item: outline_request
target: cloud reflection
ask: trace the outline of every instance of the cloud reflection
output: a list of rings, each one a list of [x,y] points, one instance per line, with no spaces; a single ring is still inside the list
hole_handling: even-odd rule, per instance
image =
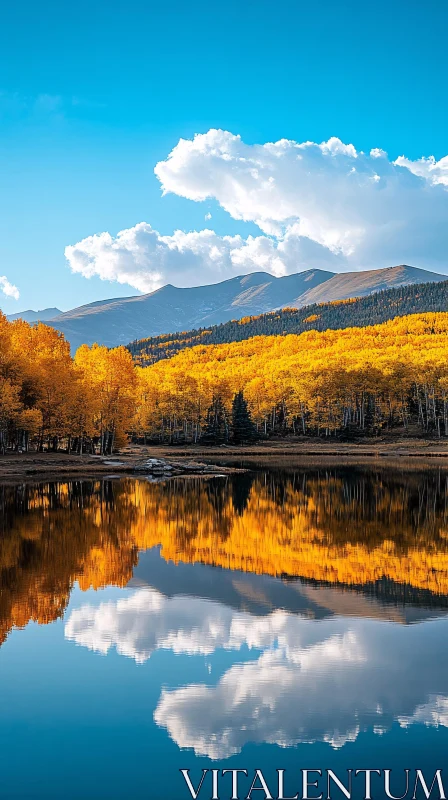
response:
[[[218,759],[236,754],[249,742],[265,742],[287,747],[300,743],[322,741],[338,748],[355,739],[361,730],[386,731],[396,720],[403,728],[415,723],[448,726],[448,679],[443,666],[444,635],[439,629],[448,625],[446,620],[405,627],[389,622],[338,617],[324,620],[312,620],[280,610],[260,616],[234,610],[218,602],[182,596],[169,598],[152,588],[144,588],[119,601],[84,606],[72,612],[65,626],[66,638],[92,650],[105,654],[112,648],[141,664],[157,649],[168,649],[175,653],[209,655],[219,649],[240,651],[243,646],[261,651],[257,659],[233,664],[222,676],[216,685],[194,684],[163,690],[154,715],[157,722],[181,748],[192,748],[197,755]]]

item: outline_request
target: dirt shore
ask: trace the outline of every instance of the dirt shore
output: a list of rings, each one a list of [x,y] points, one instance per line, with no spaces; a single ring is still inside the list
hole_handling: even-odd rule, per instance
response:
[[[69,480],[80,480],[86,478],[128,475],[138,477],[149,476],[156,472],[158,477],[168,478],[180,473],[185,477],[211,477],[215,474],[230,474],[241,470],[220,464],[214,469],[206,466],[205,459],[199,459],[191,452],[182,454],[179,458],[173,449],[165,455],[157,448],[135,446],[126,448],[112,456],[107,457],[85,454],[81,456],[72,454],[47,452],[39,453],[31,452],[22,454],[12,453],[0,457],[0,482],[6,483],[10,482],[71,479]],[[157,466],[145,466],[144,462],[149,459],[161,459],[165,466],[176,463],[176,468],[172,475]]]
[[[55,480],[68,477],[79,479],[84,477],[135,474],[136,465],[148,458],[164,459],[187,463],[193,461],[216,465],[220,472],[233,472],[232,467],[260,468],[269,466],[273,467],[359,465],[371,465],[413,470],[434,467],[448,467],[448,441],[398,438],[392,440],[384,438],[359,440],[355,443],[307,439],[260,442],[252,445],[207,447],[202,445],[174,446],[129,446],[111,457],[85,455],[81,456],[62,453],[46,453],[8,454],[0,457],[0,481],[5,482],[29,480]]]

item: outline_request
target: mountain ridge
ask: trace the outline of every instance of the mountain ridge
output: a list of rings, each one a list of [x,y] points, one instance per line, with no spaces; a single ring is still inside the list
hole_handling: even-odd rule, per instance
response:
[[[18,319],[21,319],[26,322],[30,323],[39,322],[37,321],[46,322],[63,313],[58,308],[54,307],[52,308],[48,308],[36,311],[30,309],[20,312],[8,315],[7,316],[8,321],[14,321]]]
[[[411,284],[424,283],[431,281],[442,280],[447,277],[411,266],[403,264],[379,270],[370,270],[354,272],[338,273],[321,285],[305,292],[297,299],[299,308],[316,303],[348,299],[355,296],[360,297],[376,292]]]
[[[332,277],[335,273],[314,269],[278,278],[262,271],[234,277],[220,283],[196,287],[181,288],[168,284],[148,294],[107,300],[88,304],[61,314],[51,320],[52,326],[61,331],[71,343],[73,350],[83,343],[90,344],[96,342],[109,346],[126,345],[132,340],[144,336],[162,334],[174,329],[187,329],[200,324],[211,325],[237,317],[264,312],[288,303],[290,299]]]
[[[314,269],[279,277],[261,271],[233,277],[214,284],[182,288],[168,284],[148,294],[113,298],[93,302],[50,317],[55,308],[37,312],[29,311],[9,316],[8,319],[27,318],[28,322],[44,321],[62,332],[70,343],[73,351],[82,344],[100,344],[112,347],[177,331],[184,331],[222,324],[234,319],[264,314],[279,308],[291,307],[300,308],[317,303],[365,296],[392,287],[447,280],[448,276],[405,265],[400,265],[383,269],[344,273],[335,273],[324,270]]]

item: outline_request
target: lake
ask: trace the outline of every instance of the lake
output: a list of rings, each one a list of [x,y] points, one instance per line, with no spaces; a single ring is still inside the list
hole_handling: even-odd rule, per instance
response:
[[[342,778],[348,768],[392,768],[395,776],[394,794],[404,794],[402,769],[419,767],[429,773],[444,766],[448,745],[448,473],[438,468],[406,471],[361,467],[295,468],[244,473],[210,480],[178,479],[159,484],[130,478],[0,486],[0,669],[1,707],[0,718],[1,798],[148,798],[180,800],[191,796],[179,769],[188,769],[196,786],[203,768],[262,770],[275,795],[277,769],[285,769],[285,798],[300,790],[300,768],[332,769]],[[221,778],[220,798],[231,798],[231,775]],[[199,799],[213,796],[208,772]],[[241,777],[241,798],[251,784]],[[353,797],[363,794],[354,781]]]

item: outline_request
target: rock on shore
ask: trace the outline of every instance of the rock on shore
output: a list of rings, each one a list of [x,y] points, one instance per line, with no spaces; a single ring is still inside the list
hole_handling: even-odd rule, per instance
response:
[[[193,461],[185,462],[170,460],[153,458],[149,458],[144,461],[139,463],[134,466],[134,471],[156,478],[165,478],[184,475],[210,475],[215,476],[233,473],[236,470],[227,468],[222,466],[210,465],[200,462]]]

